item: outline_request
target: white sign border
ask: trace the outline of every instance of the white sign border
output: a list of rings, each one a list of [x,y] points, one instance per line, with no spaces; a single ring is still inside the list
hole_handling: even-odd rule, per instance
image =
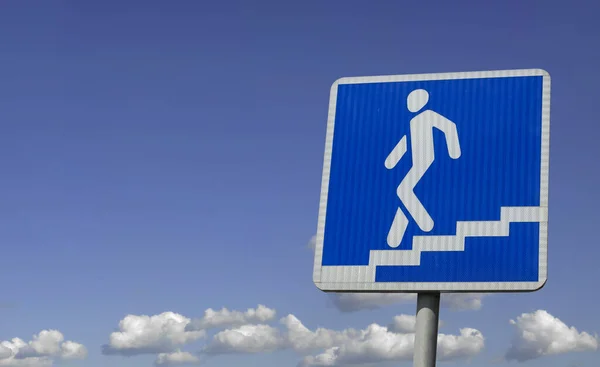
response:
[[[539,290],[544,286],[547,280],[547,256],[548,234],[547,212],[548,206],[550,107],[551,81],[549,73],[542,69],[517,69],[513,70],[420,74],[340,78],[334,82],[331,88],[323,167],[318,224],[316,238],[313,277],[313,281],[318,288],[327,292],[369,292],[392,293],[438,292],[527,292]],[[339,84],[352,84],[417,81],[466,79],[506,77],[522,77],[525,76],[543,76],[542,116],[540,198],[540,207],[546,214],[546,220],[540,221],[539,230],[539,276],[537,282],[392,282],[322,281],[323,269],[322,265],[323,245],[327,204],[335,118],[337,91]],[[353,267],[340,267],[341,273],[334,278],[356,278],[356,274],[348,274],[362,271],[358,268],[348,270],[341,269]]]

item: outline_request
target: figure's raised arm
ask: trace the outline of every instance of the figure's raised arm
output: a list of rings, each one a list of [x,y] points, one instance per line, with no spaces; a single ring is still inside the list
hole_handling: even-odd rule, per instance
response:
[[[461,151],[456,124],[450,120],[439,114],[434,112],[433,126],[441,131],[445,134],[448,151],[449,155],[452,159],[458,159],[461,155]]]
[[[385,161],[385,166],[388,170],[394,168],[406,152],[407,150],[406,136],[404,135],[388,156]]]

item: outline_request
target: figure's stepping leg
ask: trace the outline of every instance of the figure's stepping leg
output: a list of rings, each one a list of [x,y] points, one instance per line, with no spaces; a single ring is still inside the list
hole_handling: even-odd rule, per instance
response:
[[[425,232],[429,232],[433,229],[434,225],[434,221],[428,213],[420,201],[413,192],[413,201],[411,201],[411,209],[410,211],[411,215],[421,230]]]
[[[395,248],[399,246],[403,238],[407,228],[408,224],[408,220],[400,208],[398,208],[388,234],[387,238],[387,242],[390,247]]]
[[[413,189],[405,187],[401,184],[398,188],[397,192],[398,196],[406,208],[409,213],[422,231],[428,232],[432,230],[434,226],[434,222],[433,220],[418,198],[415,196]]]
[[[434,222],[414,192],[414,188],[421,178],[423,174],[418,172],[413,166],[409,171],[398,187],[397,190],[397,194],[409,213],[422,231],[428,232],[432,230],[434,226]]]

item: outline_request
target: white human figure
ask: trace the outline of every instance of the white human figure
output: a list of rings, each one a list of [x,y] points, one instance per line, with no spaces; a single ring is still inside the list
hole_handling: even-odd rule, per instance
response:
[[[461,153],[456,124],[443,116],[431,110],[425,110],[410,120],[410,135],[412,159],[412,167],[397,188],[397,195],[421,230],[427,232],[431,231],[434,226],[434,221],[415,194],[414,188],[435,160],[433,134],[433,128],[437,128],[445,135],[449,156],[453,159],[459,158]],[[408,220],[400,208],[398,208],[387,236],[387,242],[389,246],[394,248],[400,245],[408,224]],[[419,112],[428,103],[429,95],[427,91],[422,89],[418,89],[411,92],[407,98],[407,109],[414,113]],[[407,151],[406,136],[403,136],[399,142],[386,159],[385,164],[386,168],[390,169],[394,168]],[[445,184],[440,181],[440,185]]]

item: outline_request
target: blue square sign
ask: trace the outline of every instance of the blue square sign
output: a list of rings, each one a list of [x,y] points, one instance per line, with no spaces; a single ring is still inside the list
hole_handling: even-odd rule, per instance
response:
[[[331,89],[313,279],[320,290],[339,292],[505,292],[538,290],[545,284],[547,276],[547,249],[550,77],[543,69],[345,78],[335,81]]]

